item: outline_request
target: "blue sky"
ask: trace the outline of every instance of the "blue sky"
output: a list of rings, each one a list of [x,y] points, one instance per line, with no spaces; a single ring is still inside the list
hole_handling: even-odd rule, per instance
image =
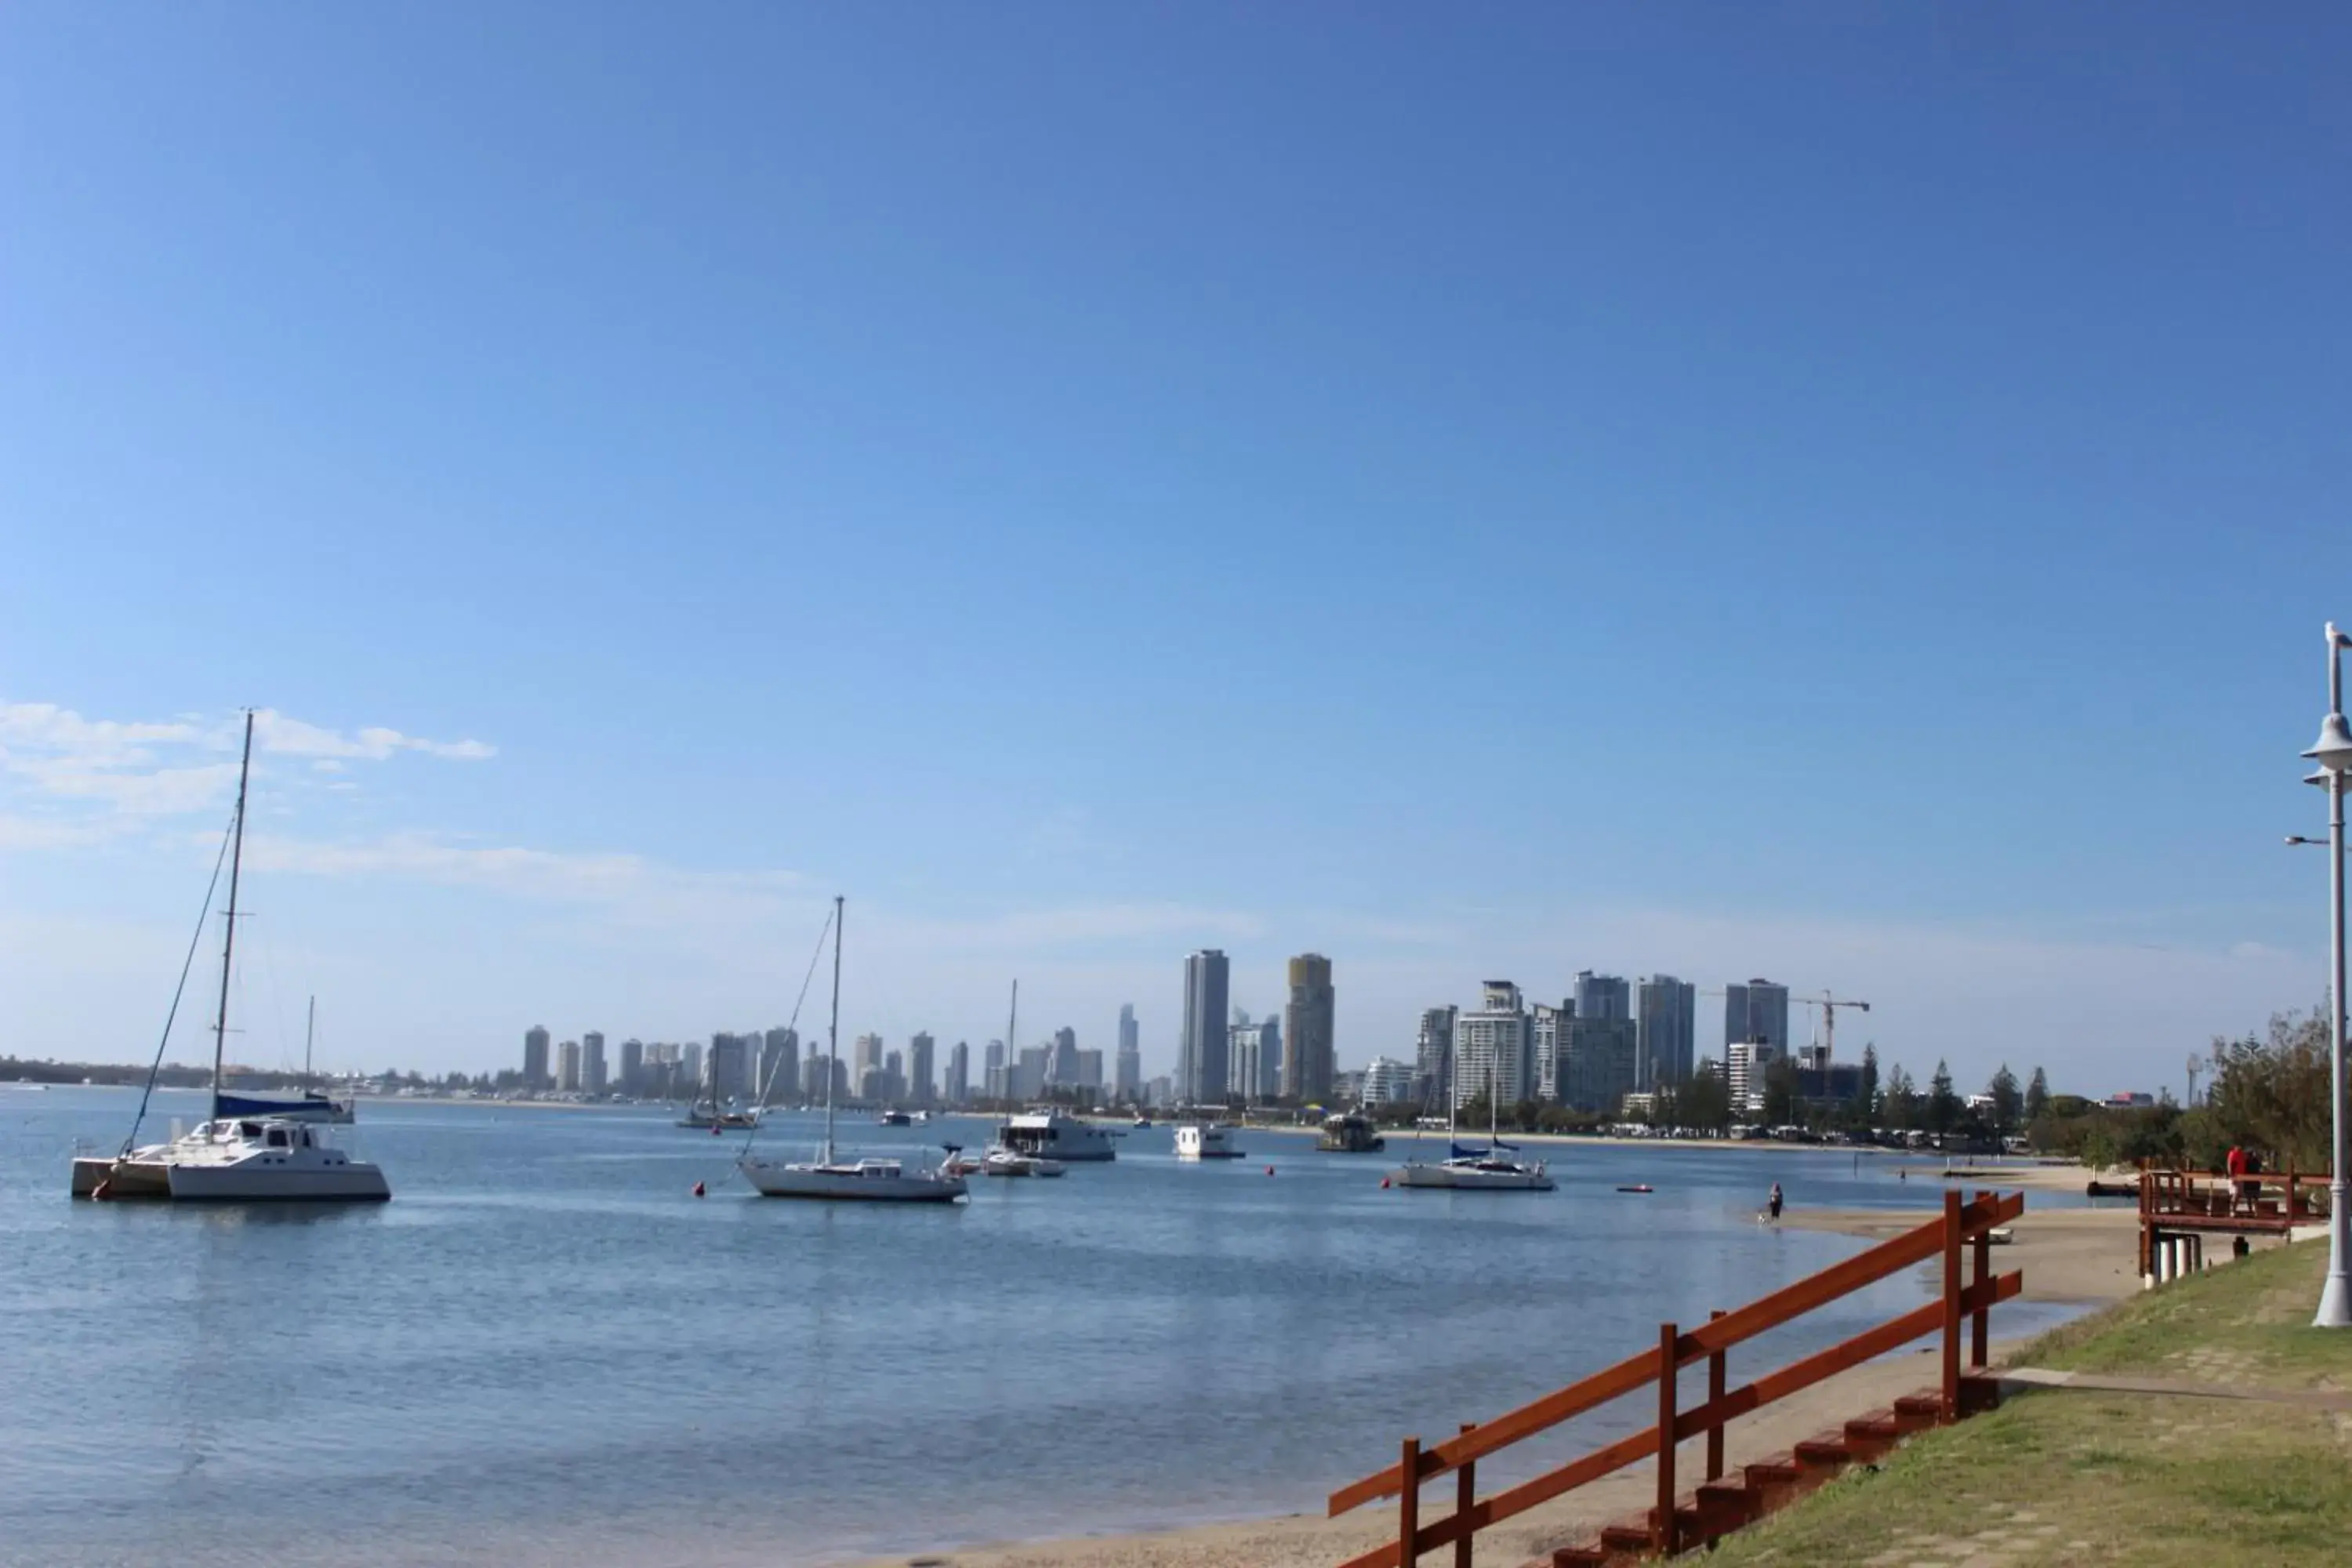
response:
[[[503,1065],[528,1025],[679,1038],[782,1018],[830,893],[852,898],[845,1026],[988,1039],[1018,973],[1026,1034],[1067,1022],[1097,1045],[1133,1000],[1152,1071],[1171,1062],[1186,950],[1227,947],[1240,1005],[1271,1007],[1287,952],[1335,958],[1343,1064],[1405,1047],[1415,1012],[1499,973],[1556,998],[1578,968],[1781,981],[1873,1000],[1868,1037],[1917,1071],[2037,1062],[2084,1089],[2173,1082],[2190,1048],[2321,995],[2325,862],[2278,839],[2324,821],[2296,761],[2323,709],[2320,622],[2352,616],[2344,574],[2349,17],[2339,7],[1736,5],[11,6],[0,29],[0,1051],[130,1058],[151,1047],[227,803],[220,748],[240,704],[275,713],[257,804],[250,1058],[299,1056],[299,994],[317,989],[335,1060]]]

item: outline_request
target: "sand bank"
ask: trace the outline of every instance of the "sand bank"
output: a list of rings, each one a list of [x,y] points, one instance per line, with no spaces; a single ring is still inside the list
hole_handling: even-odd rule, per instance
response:
[[[2120,1299],[2139,1289],[2137,1269],[2137,1213],[2131,1207],[2035,1210],[2029,1197],[2026,1212],[2010,1226],[2014,1241],[1992,1249],[1992,1264],[1999,1273],[2022,1268],[2024,1300],[2101,1303]],[[1789,1212],[1783,1225],[1884,1241],[1932,1217],[1931,1211],[1822,1210]],[[1932,1289],[1937,1263],[1923,1267]],[[2000,1185],[2012,1190],[2020,1184],[2006,1180]]]

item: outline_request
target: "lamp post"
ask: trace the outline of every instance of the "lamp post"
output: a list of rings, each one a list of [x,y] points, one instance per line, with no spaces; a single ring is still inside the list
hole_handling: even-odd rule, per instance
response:
[[[2352,726],[2347,726],[2342,705],[2341,650],[2352,643],[2331,621],[2326,627],[2329,666],[2329,706],[2317,743],[2302,754],[2318,765],[2307,782],[2326,787],[2330,806],[2331,939],[2330,958],[2331,1121],[2330,1250],[2328,1270],[2314,1326],[2323,1328],[2352,1328],[2352,1280],[2347,1280],[2347,1267],[2352,1267],[2352,1211],[2347,1208],[2347,1164],[2352,1164],[2352,1151],[2347,1151],[2346,1023],[2346,947],[2345,796],[2352,763]]]

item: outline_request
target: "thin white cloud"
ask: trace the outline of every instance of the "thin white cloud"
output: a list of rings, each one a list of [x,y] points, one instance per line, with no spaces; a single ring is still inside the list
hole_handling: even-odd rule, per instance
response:
[[[312,841],[273,835],[255,836],[247,840],[247,862],[257,870],[343,879],[386,877],[547,900],[616,902],[684,895],[699,897],[773,895],[797,889],[799,879],[784,872],[702,872],[676,868],[628,852],[556,852],[517,846],[485,846],[427,832],[404,832],[364,841]]]
[[[494,747],[478,741],[440,742],[407,735],[381,726],[362,728],[352,735],[294,719],[275,710],[264,709],[255,712],[255,744],[260,752],[326,759],[386,760],[401,751],[414,752],[451,760],[485,760],[496,754]]]

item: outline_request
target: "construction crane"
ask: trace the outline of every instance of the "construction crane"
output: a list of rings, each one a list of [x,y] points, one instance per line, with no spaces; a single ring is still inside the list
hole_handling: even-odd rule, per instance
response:
[[[1834,1023],[1837,1008],[1850,1008],[1868,1013],[1872,1005],[1865,1001],[1833,998],[1826,989],[1819,999],[1809,996],[1792,995],[1791,999],[1821,1011],[1822,1020],[1823,1062],[1834,1061]]]

